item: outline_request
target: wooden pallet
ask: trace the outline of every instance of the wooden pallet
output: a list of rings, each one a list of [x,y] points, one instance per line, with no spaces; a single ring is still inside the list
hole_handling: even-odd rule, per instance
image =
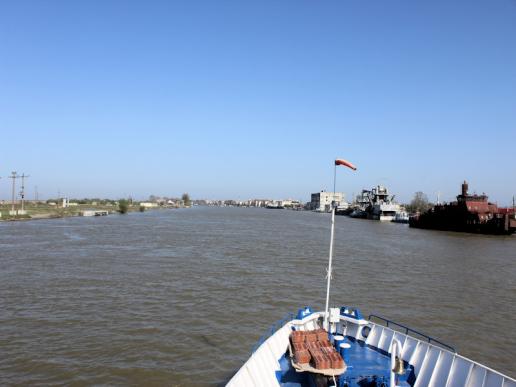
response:
[[[317,369],[313,367],[309,364],[299,364],[294,361],[294,354],[290,342],[289,343],[288,347],[291,363],[296,372],[309,372],[317,374],[321,374],[325,376],[329,376],[331,377],[340,375],[346,371],[347,367],[346,363],[344,361],[344,367],[337,369]]]
[[[336,376],[340,375],[346,371],[347,367],[346,364],[343,368],[335,369],[317,369],[313,367],[309,364],[299,364],[294,362],[293,357],[291,360],[292,367],[293,366],[295,370],[296,368],[296,372],[308,372],[325,375],[326,376]]]

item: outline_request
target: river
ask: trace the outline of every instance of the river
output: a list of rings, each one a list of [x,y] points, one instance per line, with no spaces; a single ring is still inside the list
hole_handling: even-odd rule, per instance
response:
[[[222,385],[246,360],[254,343],[277,320],[305,305],[321,310],[324,306],[329,239],[329,214],[283,210],[197,207],[190,209],[162,210],[92,218],[72,218],[0,223],[0,384],[149,385]],[[456,347],[459,353],[516,378],[516,236],[487,236],[412,229],[405,225],[336,217],[334,270],[331,305],[357,305],[364,314],[375,313],[403,323]]]

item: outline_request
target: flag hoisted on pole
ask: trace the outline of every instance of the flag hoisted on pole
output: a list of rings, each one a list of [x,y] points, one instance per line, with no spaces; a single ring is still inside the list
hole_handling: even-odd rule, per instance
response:
[[[335,159],[334,166],[334,189],[331,212],[331,229],[330,242],[329,259],[329,263],[327,273],[327,290],[325,312],[324,323],[324,327],[328,332],[330,328],[329,323],[329,299],[332,270],[333,245],[334,237],[334,231],[335,209],[336,176],[336,166],[346,166],[354,171],[357,169],[355,165],[346,160],[342,159]]]

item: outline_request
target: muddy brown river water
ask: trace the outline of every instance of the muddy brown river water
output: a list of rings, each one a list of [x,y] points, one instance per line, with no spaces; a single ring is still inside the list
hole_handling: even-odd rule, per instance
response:
[[[255,342],[276,321],[306,304],[321,310],[324,306],[329,238],[329,215],[283,210],[196,207],[191,209],[153,211],[94,218],[76,218],[0,223],[0,385],[50,384],[167,385],[221,385],[246,361]],[[411,229],[404,225],[337,217],[332,305],[357,305],[364,314],[375,313],[403,323],[452,345],[463,355],[516,378],[516,237],[484,236]]]

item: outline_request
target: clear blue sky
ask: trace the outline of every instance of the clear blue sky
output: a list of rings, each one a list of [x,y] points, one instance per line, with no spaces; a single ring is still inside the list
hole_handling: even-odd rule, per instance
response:
[[[65,1],[3,2],[0,6],[0,131],[2,142],[0,157],[0,198],[10,198],[10,181],[4,177],[14,170],[32,175],[27,184],[30,199],[37,184],[41,197],[55,196],[58,190],[71,197],[98,196],[107,197],[190,194],[195,198],[293,197],[308,200],[310,192],[332,188],[332,160],[340,156],[357,164],[359,171],[339,170],[337,189],[348,194],[384,182],[401,200],[409,200],[415,191],[423,190],[432,200],[440,190],[444,199],[454,198],[463,179],[469,180],[472,190],[487,193],[500,204],[509,204],[516,191],[516,0],[454,1],[297,1],[139,1]]]

